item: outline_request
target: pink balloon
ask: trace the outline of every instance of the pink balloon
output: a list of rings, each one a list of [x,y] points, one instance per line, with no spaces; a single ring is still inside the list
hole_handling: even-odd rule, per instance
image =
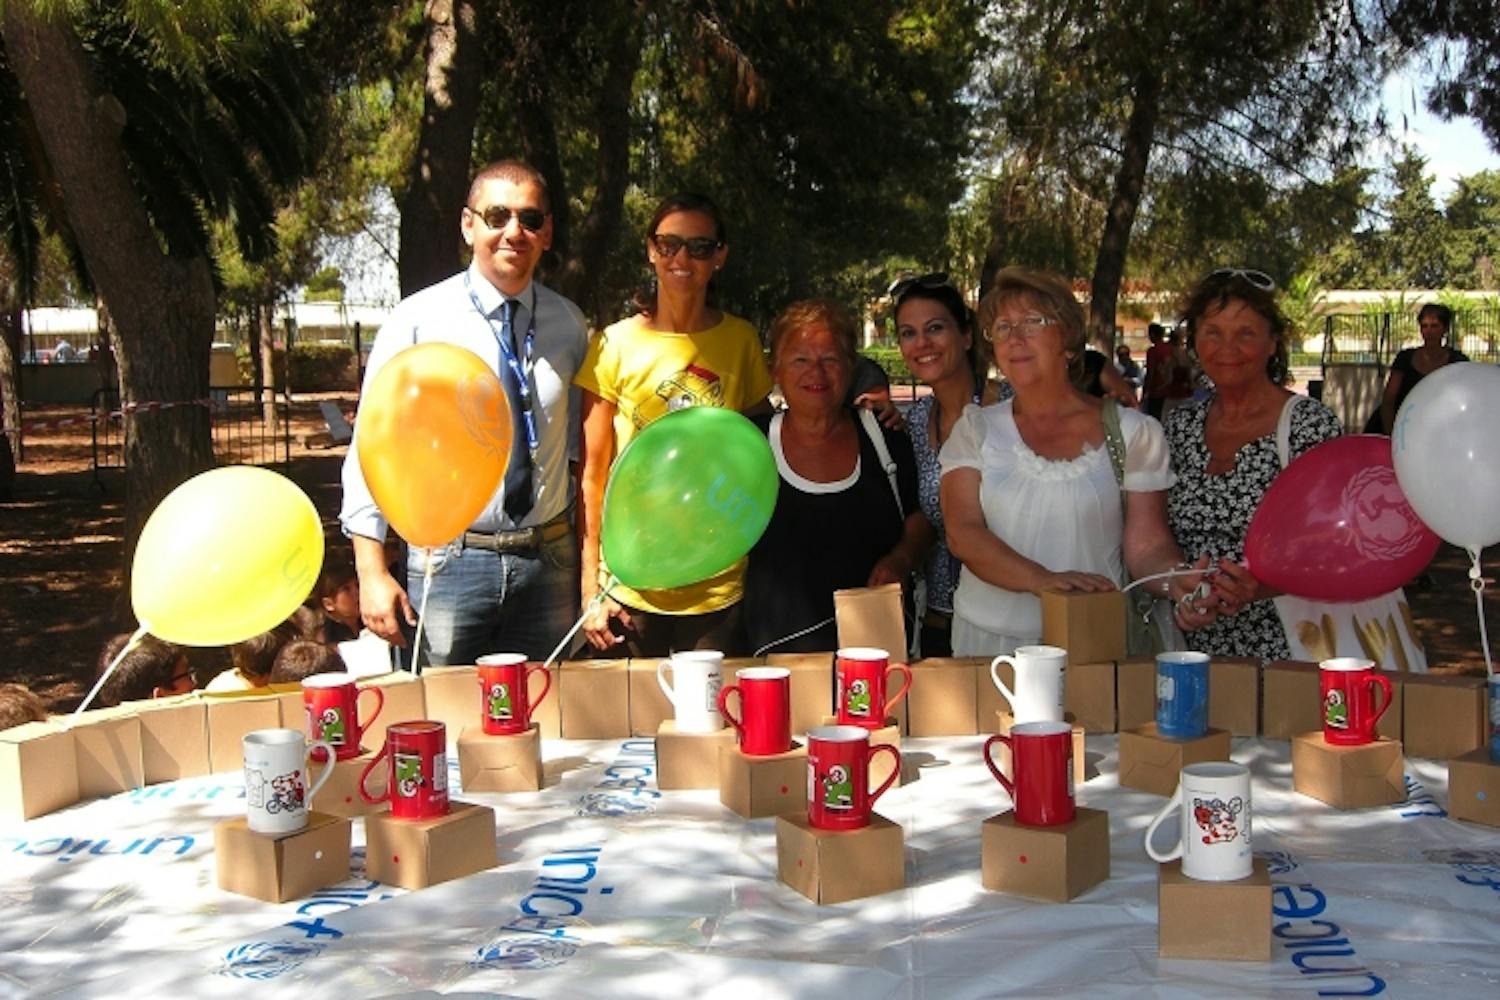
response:
[[[1245,555],[1250,572],[1264,584],[1292,595],[1315,600],[1354,601],[1371,598],[1400,587],[1422,572],[1439,547],[1440,538],[1420,520],[1408,502],[1395,476],[1390,439],[1379,435],[1351,435],[1323,442],[1295,459],[1273,481],[1252,518],[1246,538]]]

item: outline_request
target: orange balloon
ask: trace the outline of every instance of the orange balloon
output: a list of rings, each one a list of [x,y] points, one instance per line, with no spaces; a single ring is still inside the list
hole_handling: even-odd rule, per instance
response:
[[[361,468],[372,496],[389,524],[410,544],[422,547],[445,545],[460,535],[488,505],[502,482],[512,447],[512,424],[508,399],[498,376],[475,353],[451,344],[430,342],[403,349],[384,366],[371,383],[359,406],[356,441]]]

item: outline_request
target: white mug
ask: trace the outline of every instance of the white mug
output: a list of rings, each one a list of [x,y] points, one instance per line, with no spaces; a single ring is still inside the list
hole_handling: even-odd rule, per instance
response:
[[[1182,873],[1190,878],[1207,881],[1233,881],[1251,876],[1253,866],[1251,843],[1251,790],[1250,771],[1246,766],[1231,762],[1205,762],[1183,766],[1177,790],[1145,831],[1145,850],[1155,861],[1163,863],[1182,858]],[[1167,854],[1158,853],[1151,843],[1157,827],[1175,810],[1180,811],[1180,830],[1177,843]]]
[[[725,724],[717,705],[722,679],[723,653],[718,651],[699,650],[674,653],[669,660],[660,662],[656,671],[659,685],[673,706],[678,731],[688,733],[712,733],[721,730]],[[664,672],[670,668],[673,676],[673,686],[668,686]]]
[[[1015,724],[1044,721],[1063,721],[1064,670],[1067,662],[1066,651],[1058,647],[1041,645],[1018,646],[1013,656],[996,656],[989,667],[993,683],[1010,706]],[[1011,665],[1015,672],[1015,692],[1006,687],[999,677],[998,667],[1002,662]]]
[[[244,760],[248,827],[253,832],[274,835],[284,835],[304,829],[308,822],[308,809],[313,796],[331,776],[335,758],[334,749],[324,741],[307,742],[306,735],[297,730],[277,728],[252,731],[244,736],[242,741]],[[307,790],[308,756],[312,748],[322,748],[328,755],[316,783]]]

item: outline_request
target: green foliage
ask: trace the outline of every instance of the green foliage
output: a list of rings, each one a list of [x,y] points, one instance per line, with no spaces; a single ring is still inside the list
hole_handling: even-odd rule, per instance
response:
[[[307,343],[294,343],[291,360],[291,378],[293,390],[297,392],[316,392],[355,388],[352,347],[341,344]],[[284,349],[278,346],[274,351],[273,371],[275,388],[279,391],[285,389],[286,371],[286,358]],[[254,370],[247,348],[241,346],[236,352],[237,365],[243,382],[249,385],[253,378]]]
[[[899,349],[888,347],[866,347],[859,352],[874,361],[885,371],[892,384],[912,382],[913,377],[906,365]]]
[[[326,266],[321,268],[307,280],[305,291],[307,301],[326,301],[339,302],[343,301],[345,288],[338,267]]]

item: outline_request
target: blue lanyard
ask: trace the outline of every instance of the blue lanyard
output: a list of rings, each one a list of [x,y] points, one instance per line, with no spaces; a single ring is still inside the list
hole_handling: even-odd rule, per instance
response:
[[[492,316],[486,312],[471,285],[467,271],[464,278],[466,290],[475,309],[488,323],[500,348],[502,357],[509,369],[518,387],[522,411],[521,415],[526,432],[528,448],[534,463],[539,445],[531,398],[529,373],[533,367],[537,296],[534,288],[527,330],[523,339],[522,349],[525,365],[517,358],[511,345]]]

